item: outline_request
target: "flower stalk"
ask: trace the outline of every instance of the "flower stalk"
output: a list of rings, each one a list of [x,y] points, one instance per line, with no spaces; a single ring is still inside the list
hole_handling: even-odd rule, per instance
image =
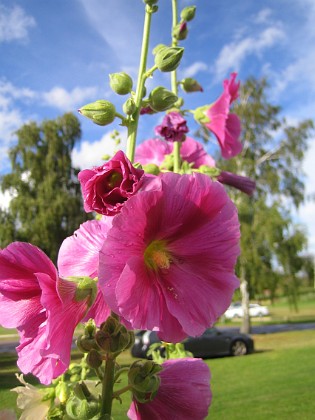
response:
[[[134,158],[138,125],[139,118],[141,106],[141,102],[143,94],[145,82],[146,78],[155,70],[150,69],[150,73],[146,74],[146,69],[148,52],[151,22],[152,12],[153,14],[154,10],[150,5],[146,5],[145,10],[144,27],[143,32],[142,45],[140,59],[135,99],[136,112],[133,115],[133,119],[129,122],[128,127],[127,150],[126,154],[130,161],[133,162]]]
[[[181,143],[177,141],[175,142],[174,143],[174,147],[173,151],[174,155],[174,167],[173,171],[176,173],[180,172],[181,163],[180,150]],[[174,30],[178,23],[178,13],[177,0],[172,0],[172,32],[173,34]],[[177,71],[176,69],[171,72],[171,90],[177,97],[178,93],[177,75]],[[173,35],[172,40],[172,47],[176,47],[178,43],[177,39]]]

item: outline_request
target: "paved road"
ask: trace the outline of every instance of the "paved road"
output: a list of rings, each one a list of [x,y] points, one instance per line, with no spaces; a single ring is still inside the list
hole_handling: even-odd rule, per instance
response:
[[[267,325],[253,326],[251,329],[251,334],[266,334],[283,332],[288,331],[302,330],[311,329],[315,330],[315,323],[305,323],[287,324]],[[0,353],[9,352],[13,352],[18,344],[16,341],[9,341],[1,342],[0,340]],[[223,327],[222,329],[235,332],[239,332],[239,327]]]
[[[315,330],[315,325],[314,321],[309,323],[302,323],[284,324],[268,325],[252,326],[251,329],[251,334],[267,334],[283,332],[289,331],[304,330],[312,329]],[[225,327],[223,328],[229,331],[238,332],[239,332],[239,328],[237,327]]]

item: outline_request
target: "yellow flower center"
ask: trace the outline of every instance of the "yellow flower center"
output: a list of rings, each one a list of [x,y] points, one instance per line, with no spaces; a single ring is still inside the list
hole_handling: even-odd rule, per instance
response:
[[[144,260],[147,267],[154,270],[163,269],[169,269],[172,261],[170,252],[167,249],[166,245],[166,241],[161,240],[157,240],[150,243],[145,250],[144,255]]]

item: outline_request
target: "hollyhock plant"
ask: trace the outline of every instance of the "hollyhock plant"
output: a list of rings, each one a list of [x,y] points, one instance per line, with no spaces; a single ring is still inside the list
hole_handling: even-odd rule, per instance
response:
[[[55,378],[61,375],[68,367],[70,360],[70,353],[74,330],[86,313],[94,298],[95,292],[95,283],[90,281],[87,288],[82,288],[74,282],[65,280],[59,277],[56,268],[47,256],[38,248],[28,243],[14,242],[0,252],[0,324],[7,328],[17,328],[20,335],[20,344],[17,348],[18,358],[18,365],[23,373],[33,373],[44,384],[48,384]]]
[[[158,374],[160,377],[160,385],[155,398],[151,401],[145,403],[141,403],[134,398],[128,412],[128,417],[132,420],[166,420],[170,419],[177,420],[201,420],[207,417],[212,397],[210,386],[210,372],[208,366],[200,359],[184,358],[165,361],[162,365],[162,371]]]
[[[251,179],[247,177],[238,175],[225,171],[221,171],[219,177],[218,175],[217,180],[223,184],[231,186],[238,189],[243,192],[250,196],[254,193],[256,186],[256,182]]]
[[[162,121],[161,125],[157,126],[155,129],[156,134],[164,138],[165,140],[173,142],[177,141],[181,142],[185,140],[185,135],[189,130],[186,124],[188,123],[186,121],[179,112],[173,111],[166,114]]]
[[[99,283],[105,299],[113,311],[127,319],[134,328],[156,330],[164,341],[177,342],[189,335],[194,336],[200,335],[224,313],[230,303],[234,291],[240,284],[234,273],[234,268],[239,252],[239,225],[236,208],[226,193],[222,185],[199,173],[181,176],[173,173],[164,173],[150,183],[150,190],[140,192],[128,200],[120,214],[115,217],[111,228],[100,252]]]
[[[137,146],[135,154],[135,161],[145,165],[151,163],[153,163],[159,166],[164,162],[165,156],[173,152],[173,143],[167,142],[161,139],[157,138],[147,140]],[[202,165],[206,165],[211,167],[215,167],[215,161],[206,151],[200,142],[197,141],[192,138],[187,136],[185,140],[181,143],[180,154],[182,160],[192,164],[192,168],[198,168]]]
[[[211,132],[215,134],[220,146],[223,158],[229,159],[239,154],[242,150],[242,144],[239,140],[241,132],[241,124],[239,118],[236,114],[230,113],[230,105],[237,99],[238,95],[239,83],[235,83],[236,73],[232,73],[230,79],[224,81],[224,90],[220,97],[211,105],[208,107],[202,107],[204,110],[207,118],[203,121],[205,125]]]
[[[111,228],[112,222],[112,217],[103,216],[102,220],[93,220],[83,223],[77,231],[72,236],[65,239],[60,248],[58,256],[58,268],[60,275],[64,277],[79,276],[87,276],[93,278],[98,277],[98,272],[99,252],[107,236],[107,232]],[[83,321],[87,320],[93,318],[97,326],[106,320],[110,313],[110,309],[104,300],[102,292],[98,290],[96,298]]]
[[[117,214],[121,209],[123,205],[141,186],[143,180],[144,170],[134,168],[130,161],[122,151],[118,151],[112,159],[100,166],[92,169],[86,169],[81,171],[78,176],[79,180],[81,184],[84,201],[84,208],[86,212],[90,212],[94,211],[101,214],[111,216]]]

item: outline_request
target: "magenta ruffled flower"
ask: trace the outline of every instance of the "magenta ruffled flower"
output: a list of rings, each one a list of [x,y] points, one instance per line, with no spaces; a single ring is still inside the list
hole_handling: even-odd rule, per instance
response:
[[[145,165],[151,163],[153,163],[160,166],[164,160],[166,155],[172,153],[173,149],[173,143],[169,143],[161,139],[156,138],[147,140],[137,146],[135,154],[135,161]],[[211,167],[215,167],[215,161],[206,151],[201,143],[190,137],[186,137],[185,141],[181,143],[180,153],[182,160],[192,164],[192,168],[198,168],[202,165],[206,165]]]
[[[81,276],[94,278],[98,276],[99,252],[103,244],[107,237],[107,233],[112,224],[112,217],[103,217],[101,221],[95,220],[85,222],[80,227],[72,236],[65,239],[60,248],[58,256],[58,268],[59,272],[62,277]],[[97,295],[95,301],[89,310],[83,321],[87,321],[88,319],[92,318],[98,326],[107,319],[110,314],[110,309],[104,300],[102,292],[98,289]]]
[[[128,200],[120,214],[116,216],[100,253],[99,283],[106,301],[113,311],[128,320],[133,328],[159,331],[159,335],[164,341],[177,342],[189,335],[194,336],[200,335],[224,313],[230,303],[234,291],[240,284],[234,273],[234,268],[239,252],[239,225],[236,208],[220,183],[211,181],[209,177],[202,174],[182,175],[166,173],[153,180],[149,186],[150,190],[143,190]]]
[[[186,124],[187,124],[186,120],[182,117],[180,113],[174,111],[167,114],[164,117],[161,125],[157,126],[155,129],[156,134],[162,136],[165,140],[173,142],[177,141],[181,142],[185,140],[185,135],[189,130]]]
[[[229,112],[231,103],[238,97],[238,92],[239,84],[235,83],[236,73],[232,73],[230,80],[224,80],[224,90],[221,96],[207,109],[205,113],[210,122],[205,122],[205,126],[212,132],[214,133],[218,140],[223,158],[229,159],[239,154],[242,150],[242,145],[239,139],[241,132],[241,125],[238,115]]]
[[[117,214],[121,209],[123,205],[140,187],[142,183],[144,170],[134,168],[130,161],[122,151],[118,151],[112,159],[100,166],[92,169],[86,169],[81,171],[78,176],[79,180],[81,184],[84,201],[84,208],[86,212],[90,212],[95,211],[101,214],[111,216]]]
[[[0,324],[7,328],[17,328],[20,335],[20,344],[17,348],[18,358],[18,365],[23,373],[33,373],[44,384],[49,384],[52,380],[65,372],[69,365],[71,348],[74,330],[86,313],[94,297],[94,290],[83,289],[79,290],[77,284],[59,277],[56,269],[51,261],[39,248],[27,243],[16,242],[11,244],[6,248],[0,251]]]
[[[207,417],[209,407],[211,403],[212,396],[210,388],[210,372],[208,367],[201,359],[185,358],[181,359],[166,360],[162,365],[162,371],[158,374],[161,382],[157,394],[153,400],[146,403],[141,403],[134,399],[128,412],[128,417],[132,420],[171,420],[202,420]]]
[[[256,182],[251,179],[247,177],[238,175],[225,171],[221,171],[221,172],[217,179],[220,183],[231,186],[238,189],[243,192],[250,196],[254,193],[256,186]]]

